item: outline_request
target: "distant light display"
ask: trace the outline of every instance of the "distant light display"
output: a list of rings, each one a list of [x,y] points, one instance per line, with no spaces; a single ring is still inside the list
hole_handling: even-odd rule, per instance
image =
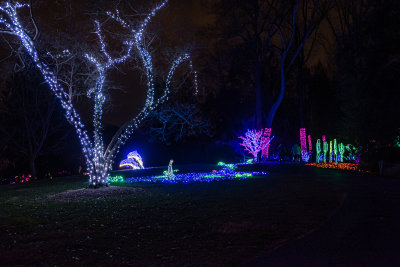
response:
[[[13,180],[9,183],[12,184],[24,183],[28,182],[32,180],[32,175],[30,174],[23,174],[20,176],[15,176]]]
[[[311,135],[308,135],[308,139],[309,151],[310,152],[312,153],[313,147],[312,146],[312,142]]]
[[[392,145],[396,148],[400,148],[400,136],[397,136],[394,141],[394,145]]]
[[[301,152],[302,156],[304,152],[307,152],[307,143],[306,128],[300,128],[300,140]]]
[[[323,153],[324,151],[323,156],[323,161],[326,162],[327,160],[326,155],[329,150],[329,147],[327,142],[323,142]]]
[[[339,147],[339,161],[342,162],[344,161],[344,157],[345,147],[342,142],[341,144],[340,142]]]
[[[306,151],[307,152],[302,152],[302,161],[305,162],[309,162],[311,159],[311,153]]]
[[[337,151],[338,153],[337,146],[337,141],[335,138],[333,144],[334,144],[333,147],[334,159],[336,163],[337,161]]]
[[[143,161],[141,156],[140,155],[137,151],[133,151],[128,154],[127,159],[122,160],[120,163],[119,167],[122,168],[132,169],[135,170],[140,169],[144,169]]]
[[[368,171],[362,170],[358,168],[357,164],[353,163],[309,163],[305,165],[321,168],[330,169],[337,169],[354,171],[365,172],[370,172]]]

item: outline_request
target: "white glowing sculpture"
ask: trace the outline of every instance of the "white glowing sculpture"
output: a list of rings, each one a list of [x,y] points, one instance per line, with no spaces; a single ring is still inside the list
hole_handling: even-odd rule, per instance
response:
[[[143,161],[141,156],[140,155],[137,151],[133,151],[128,154],[127,159],[121,161],[119,167],[122,168],[126,168],[135,170],[140,169],[144,169]]]
[[[96,58],[92,55],[86,54],[85,57],[96,66],[98,77],[95,87],[88,91],[88,96],[92,96],[94,102],[93,123],[93,138],[90,138],[80,117],[67,94],[58,80],[55,74],[41,58],[33,38],[29,35],[29,31],[22,25],[17,10],[24,7],[28,7],[30,5],[11,2],[0,3],[0,33],[14,35],[19,39],[53,93],[59,100],[64,110],[67,120],[73,125],[80,140],[85,157],[89,174],[89,185],[95,187],[109,184],[109,172],[115,157],[121,147],[150,112],[163,102],[168,99],[172,79],[176,69],[182,62],[187,61],[192,69],[192,63],[189,54],[183,54],[173,61],[168,73],[165,84],[164,92],[159,98],[155,98],[155,90],[154,79],[155,73],[152,61],[152,56],[148,49],[149,45],[144,38],[145,29],[151,20],[161,8],[169,1],[165,0],[150,12],[137,29],[122,19],[117,9],[115,14],[110,12],[106,13],[124,28],[130,32],[128,39],[124,42],[125,50],[120,57],[112,57],[107,51],[99,22],[95,20],[96,32],[100,45],[100,50],[104,60]],[[147,87],[147,96],[144,107],[137,116],[124,124],[117,132],[106,149],[103,142],[102,123],[103,106],[105,101],[104,84],[109,70],[119,64],[123,63],[132,58],[132,54],[134,50],[138,53],[142,63],[146,69]],[[195,84],[197,94],[197,74],[194,70]]]
[[[174,180],[175,178],[175,176],[174,171],[172,166],[174,161],[173,160],[172,158],[169,163],[168,168],[166,173],[166,177],[170,180]]]

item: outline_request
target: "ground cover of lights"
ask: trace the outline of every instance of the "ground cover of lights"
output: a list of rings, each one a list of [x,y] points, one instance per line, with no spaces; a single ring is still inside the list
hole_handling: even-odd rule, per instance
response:
[[[178,173],[180,170],[164,171],[163,175],[155,176],[151,176],[135,177],[125,178],[121,175],[117,176],[110,176],[110,183],[175,183],[207,182],[223,181],[232,180],[242,180],[254,177],[255,176],[264,176],[268,174],[265,172],[248,172],[236,171],[239,164],[226,164],[222,162],[218,162],[218,166],[223,169],[217,170],[213,170],[209,172]]]

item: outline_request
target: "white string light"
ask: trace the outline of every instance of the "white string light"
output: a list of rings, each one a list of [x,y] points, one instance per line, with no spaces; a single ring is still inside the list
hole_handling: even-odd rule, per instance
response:
[[[37,50],[32,40],[20,22],[17,13],[18,8],[29,7],[29,5],[17,3],[13,4],[7,1],[4,5],[0,5],[0,10],[6,17],[0,16],[0,24],[5,26],[5,31],[2,32],[16,35],[20,39],[23,45],[42,74],[46,82],[52,91],[60,101],[65,113],[66,118],[74,127],[82,145],[82,150],[86,159],[89,176],[89,182],[91,186],[95,187],[109,184],[109,172],[116,154],[119,152],[119,148],[126,142],[133,132],[148,115],[153,110],[162,103],[167,100],[173,76],[177,67],[185,61],[188,61],[194,75],[196,94],[198,93],[197,76],[197,72],[193,70],[192,62],[188,54],[183,55],[174,60],[169,71],[163,96],[156,100],[154,98],[154,69],[152,63],[152,57],[150,53],[146,48],[144,34],[146,27],[159,10],[165,6],[168,0],[166,0],[152,10],[152,11],[144,20],[136,32],[127,22],[120,18],[118,9],[114,15],[110,12],[106,13],[113,19],[120,23],[123,28],[131,30],[133,39],[124,42],[127,47],[124,55],[118,58],[113,58],[107,51],[106,46],[99,22],[95,20],[96,31],[100,44],[100,49],[106,59],[105,63],[91,55],[87,54],[85,56],[91,63],[95,65],[98,73],[98,77],[96,83],[95,88],[88,90],[88,96],[93,96],[94,106],[93,124],[94,128],[92,142],[78,114],[72,104],[69,97],[58,82],[56,76],[39,57]],[[131,57],[134,46],[138,52],[146,70],[147,84],[147,96],[144,107],[136,117],[122,126],[105,151],[102,136],[102,122],[103,106],[105,101],[104,90],[104,85],[106,78],[107,71],[113,66],[124,62]],[[69,51],[66,50],[55,58],[68,55]]]

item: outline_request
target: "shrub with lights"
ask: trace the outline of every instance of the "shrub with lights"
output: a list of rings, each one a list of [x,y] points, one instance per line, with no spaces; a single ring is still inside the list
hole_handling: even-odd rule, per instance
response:
[[[145,30],[157,12],[167,4],[168,0],[165,0],[151,11],[139,25],[135,27],[120,16],[120,11],[108,12],[109,19],[113,20],[129,33],[127,38],[123,43],[125,47],[120,57],[113,57],[107,50],[107,45],[99,22],[95,21],[95,32],[98,37],[100,58],[88,53],[84,56],[90,63],[94,65],[97,72],[97,77],[95,86],[87,90],[87,95],[94,101],[93,122],[93,134],[90,136],[70,98],[64,89],[56,74],[42,58],[35,42],[38,34],[38,29],[33,18],[31,18],[37,32],[32,37],[27,27],[21,23],[22,20],[18,11],[22,8],[30,8],[29,4],[23,4],[16,2],[4,2],[0,4],[0,33],[13,35],[21,42],[22,46],[35,64],[53,93],[59,100],[69,123],[73,125],[82,145],[82,150],[85,157],[89,176],[89,183],[91,187],[107,186],[109,182],[109,172],[112,166],[114,159],[120,148],[128,139],[143,120],[162,103],[167,100],[175,71],[183,62],[187,62],[193,72],[197,95],[197,74],[193,69],[191,58],[188,54],[182,54],[173,61],[168,72],[162,94],[157,98],[155,92],[155,69],[153,65],[153,57],[149,49],[150,45],[145,37]],[[137,116],[124,124],[116,133],[107,147],[103,141],[102,119],[106,93],[105,82],[110,71],[118,65],[125,63],[133,59],[134,52],[138,55],[139,61],[144,67],[147,80],[147,96],[144,106]],[[68,55],[69,51],[64,51],[60,56]]]
[[[32,175],[30,174],[21,174],[23,175],[15,176],[10,183],[11,184],[26,183],[32,180]]]

